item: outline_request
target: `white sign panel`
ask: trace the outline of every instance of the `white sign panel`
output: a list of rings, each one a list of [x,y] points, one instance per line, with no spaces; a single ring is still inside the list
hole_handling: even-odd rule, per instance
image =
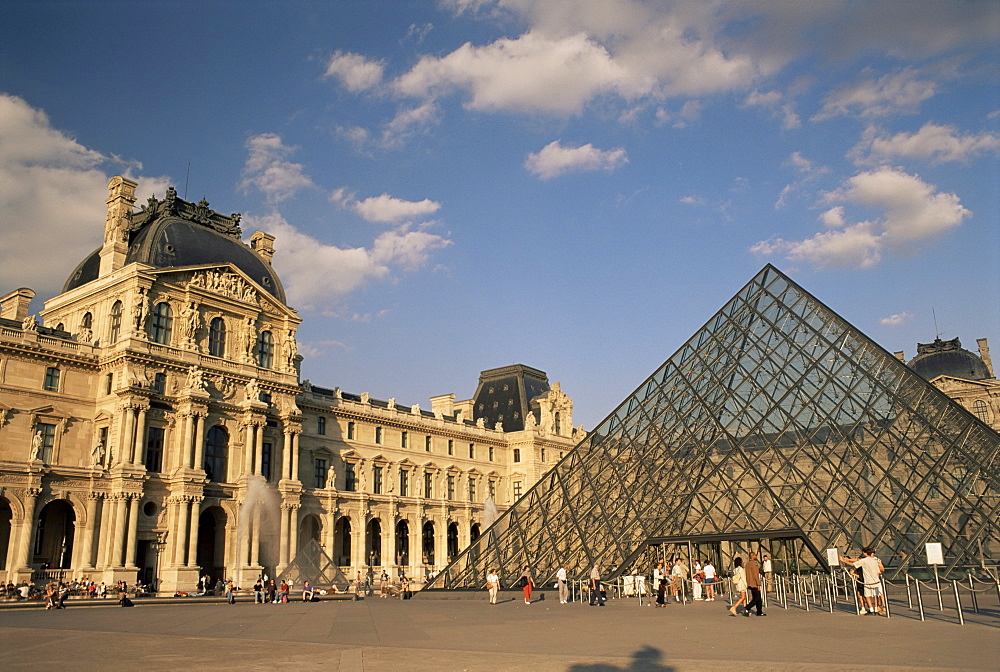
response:
[[[935,543],[928,543],[925,545],[926,549],[927,559],[928,564],[933,565],[941,565],[945,564],[944,562],[942,544],[937,542]]]
[[[838,548],[827,548],[826,552],[828,564],[832,567],[841,565],[840,564]]]

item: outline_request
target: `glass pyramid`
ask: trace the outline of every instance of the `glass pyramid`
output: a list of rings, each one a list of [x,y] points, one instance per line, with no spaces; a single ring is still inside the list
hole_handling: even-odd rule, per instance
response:
[[[303,547],[299,549],[295,557],[282,572],[282,577],[293,580],[295,585],[300,586],[307,580],[317,589],[333,586],[341,592],[347,592],[350,583],[330,557],[323,550],[319,543],[314,539],[310,539]]]
[[[794,539],[785,567],[824,567],[824,549],[838,547],[842,554],[872,544],[891,575],[925,565],[925,543],[942,543],[946,570],[996,563],[1000,556],[1000,436],[769,264],[609,416],[457,558],[427,588],[480,588],[489,568],[498,568],[509,581],[530,565],[539,584],[551,581],[560,563],[568,564],[571,576],[586,577],[595,561],[601,563],[606,577],[648,569],[644,555],[657,539]]]

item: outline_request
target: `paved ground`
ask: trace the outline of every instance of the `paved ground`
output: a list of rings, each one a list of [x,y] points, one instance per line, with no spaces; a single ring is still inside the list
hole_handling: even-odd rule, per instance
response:
[[[285,605],[225,604],[221,603],[144,605],[128,608],[75,604],[66,610],[46,611],[41,608],[0,610],[0,641],[4,670],[208,670],[222,667],[246,670],[387,670],[391,671],[512,670],[584,672],[781,671],[853,671],[1000,670],[1000,606],[993,596],[979,615],[968,614],[966,626],[959,626],[955,612],[930,610],[925,622],[899,604],[891,619],[837,612],[770,606],[767,618],[729,617],[723,601],[655,609],[638,606],[634,600],[611,600],[606,608],[560,604],[550,596],[529,606],[511,596],[495,607],[482,600],[387,600],[372,598],[357,602],[292,603]]]

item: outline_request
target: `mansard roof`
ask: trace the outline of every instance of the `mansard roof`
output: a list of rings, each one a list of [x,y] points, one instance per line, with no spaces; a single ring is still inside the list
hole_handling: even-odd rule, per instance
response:
[[[273,267],[241,241],[240,214],[223,215],[209,209],[209,203],[204,199],[197,203],[191,203],[177,197],[175,188],[170,187],[162,201],[153,197],[138,211],[131,214],[126,232],[128,247],[125,264],[137,262],[159,268],[182,267],[194,265],[231,263],[236,267],[284,305],[286,300],[282,285]],[[100,248],[85,258],[73,271],[63,288],[64,293],[98,278],[100,265]]]

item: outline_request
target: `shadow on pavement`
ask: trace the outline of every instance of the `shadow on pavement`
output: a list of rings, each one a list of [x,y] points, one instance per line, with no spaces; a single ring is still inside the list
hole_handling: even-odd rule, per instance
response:
[[[675,672],[676,668],[662,664],[663,651],[653,647],[646,646],[632,653],[632,660],[628,667],[621,667],[605,664],[581,664],[573,665],[568,668],[568,672]]]

